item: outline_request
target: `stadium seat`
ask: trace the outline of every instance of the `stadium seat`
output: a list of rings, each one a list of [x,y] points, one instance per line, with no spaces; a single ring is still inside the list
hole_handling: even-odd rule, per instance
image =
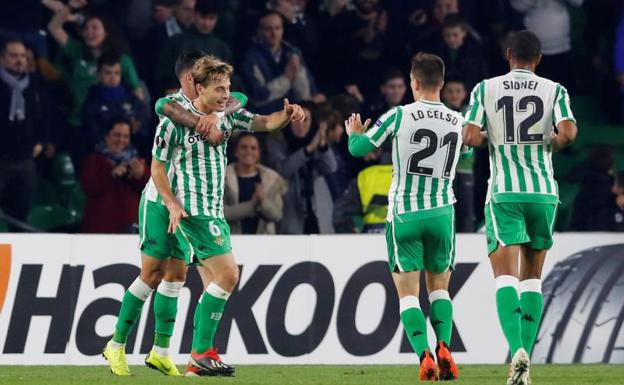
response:
[[[38,205],[53,205],[59,203],[59,195],[53,183],[47,179],[42,177],[38,177],[36,185],[37,185],[35,192],[33,204]]]
[[[74,169],[70,156],[66,153],[58,153],[54,159],[53,171],[54,179],[54,184],[58,191],[62,202],[67,202],[73,190],[77,183],[76,175]]]
[[[79,224],[79,220],[76,211],[57,205],[50,205],[46,206],[36,206],[32,207],[27,216],[27,222],[31,225],[46,232],[59,231],[70,231],[76,228]]]
[[[86,197],[83,192],[81,188],[80,184],[76,184],[69,197],[69,201],[68,202],[67,207],[70,211],[75,212],[76,216],[79,221],[82,219],[82,215],[86,201]]]

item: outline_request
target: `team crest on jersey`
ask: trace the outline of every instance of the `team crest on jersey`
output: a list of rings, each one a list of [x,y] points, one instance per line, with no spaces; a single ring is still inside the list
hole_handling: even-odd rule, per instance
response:
[[[167,144],[164,138],[157,136],[156,139],[156,147],[163,149],[167,147]]]
[[[224,241],[223,237],[219,236],[217,237],[215,237],[214,242],[219,246],[223,246],[224,242]]]

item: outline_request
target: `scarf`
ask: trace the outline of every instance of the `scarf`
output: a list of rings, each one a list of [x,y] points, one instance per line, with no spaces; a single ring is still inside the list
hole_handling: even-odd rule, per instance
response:
[[[25,119],[25,99],[23,93],[25,89],[29,87],[30,81],[28,74],[20,79],[19,79],[7,71],[4,67],[0,66],[0,79],[6,83],[12,90],[11,100],[9,114],[9,121],[21,121]]]
[[[96,146],[96,151],[105,157],[112,162],[114,166],[118,166],[120,164],[125,161],[129,161],[132,159],[137,157],[137,151],[132,145],[128,145],[123,151],[117,154],[112,153],[108,148],[104,140],[101,140]]]

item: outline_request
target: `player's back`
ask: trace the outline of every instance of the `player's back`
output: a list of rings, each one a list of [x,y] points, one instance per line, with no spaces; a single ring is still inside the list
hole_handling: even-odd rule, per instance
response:
[[[397,123],[394,128],[393,143],[393,178],[389,196],[389,219],[395,214],[403,214],[408,212],[425,210],[442,207],[456,202],[452,187],[456,167],[462,142],[461,130],[463,122],[461,114],[449,109],[441,103],[425,101],[418,101],[397,108]]]
[[[480,120],[487,128],[490,156],[491,173],[488,200],[493,197],[496,201],[531,202],[556,202],[558,198],[558,189],[553,173],[550,140],[554,125],[563,120],[573,120],[566,89],[560,85],[526,70],[514,70],[505,75],[485,80],[478,85],[473,92],[473,106],[468,110],[467,121],[472,122]],[[482,107],[474,108],[474,103]]]

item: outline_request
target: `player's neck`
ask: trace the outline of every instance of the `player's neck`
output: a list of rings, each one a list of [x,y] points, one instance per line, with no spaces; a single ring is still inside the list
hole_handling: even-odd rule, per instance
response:
[[[528,71],[534,73],[535,71],[535,66],[530,64],[518,63],[512,63],[510,66],[510,70],[512,71],[517,70],[521,70]]]
[[[181,89],[182,93],[187,99],[192,100],[194,99],[193,95],[195,95],[194,90],[193,88],[182,86]]]
[[[192,103],[195,108],[199,111],[205,114],[210,114],[216,111],[210,108],[202,102],[200,98],[196,98]]]
[[[420,101],[424,101],[431,102],[439,103],[441,102],[439,92],[433,91],[423,91],[419,92],[416,99]]]

